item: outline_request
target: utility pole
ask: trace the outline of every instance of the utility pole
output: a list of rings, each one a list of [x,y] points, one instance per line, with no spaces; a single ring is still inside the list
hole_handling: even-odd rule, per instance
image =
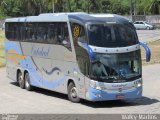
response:
[[[68,4],[69,12],[72,12],[71,7],[70,0],[68,0]]]
[[[40,0],[38,0],[37,3],[37,13],[40,14],[42,13],[42,4]]]
[[[134,0],[134,15],[136,15],[136,0]]]
[[[56,11],[54,10],[55,8],[55,1],[53,0],[52,1],[53,13]]]
[[[90,3],[89,5],[90,0],[88,0],[88,15],[90,12]]]
[[[133,20],[133,15],[132,10],[133,12],[132,7],[132,0],[130,0],[130,14],[132,22]]]

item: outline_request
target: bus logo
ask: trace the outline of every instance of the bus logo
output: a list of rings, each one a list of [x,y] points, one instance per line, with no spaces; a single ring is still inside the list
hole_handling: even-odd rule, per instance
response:
[[[119,88],[118,91],[121,92],[122,92],[122,88]]]

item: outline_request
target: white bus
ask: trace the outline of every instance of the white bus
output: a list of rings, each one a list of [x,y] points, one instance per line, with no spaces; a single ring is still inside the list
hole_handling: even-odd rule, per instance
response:
[[[5,33],[6,37],[5,42],[5,49],[7,62],[6,64],[7,76],[11,79],[19,83],[19,86],[23,89],[31,90],[34,86],[58,92],[68,95],[69,100],[73,102],[79,102],[81,98],[91,101],[100,101],[125,99],[134,99],[142,96],[142,69],[140,49],[140,43],[139,43],[135,28],[131,22],[121,16],[110,14],[99,14],[73,13],[48,13],[37,16],[33,16],[14,18],[6,19],[5,24]],[[141,44],[147,48],[147,61],[150,57],[150,52],[146,45]]]

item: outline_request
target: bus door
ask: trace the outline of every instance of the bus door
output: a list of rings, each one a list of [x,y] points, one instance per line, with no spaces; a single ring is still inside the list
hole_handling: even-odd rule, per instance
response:
[[[80,71],[79,72],[77,77],[79,88],[79,95],[81,98],[85,98],[86,97],[85,94],[86,90],[85,92],[86,88],[86,84],[85,86],[86,81],[85,83],[86,78],[85,80],[86,76],[90,75],[89,74],[89,68],[88,57],[87,56],[83,57],[85,56],[80,56],[78,57],[77,55],[77,61],[79,68]]]
[[[71,23],[70,27],[71,25],[72,36],[73,42],[75,53],[77,66],[79,66],[76,68],[80,69],[78,71],[78,75],[77,77],[78,81],[79,95],[81,98],[85,98],[85,76],[88,76],[89,74],[89,65],[90,61],[88,52],[87,47],[87,39],[86,34],[85,27],[79,23],[71,22],[70,25]]]

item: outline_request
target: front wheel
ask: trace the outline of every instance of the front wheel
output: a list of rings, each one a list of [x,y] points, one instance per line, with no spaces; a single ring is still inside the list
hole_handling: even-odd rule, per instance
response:
[[[150,27],[147,27],[147,30],[150,30]]]
[[[30,84],[30,78],[29,73],[26,73],[25,76],[25,86],[26,90],[31,91],[32,90],[32,86]]]
[[[78,96],[76,87],[74,83],[72,81],[68,86],[68,99],[72,102],[77,103],[81,100],[80,99]]]

